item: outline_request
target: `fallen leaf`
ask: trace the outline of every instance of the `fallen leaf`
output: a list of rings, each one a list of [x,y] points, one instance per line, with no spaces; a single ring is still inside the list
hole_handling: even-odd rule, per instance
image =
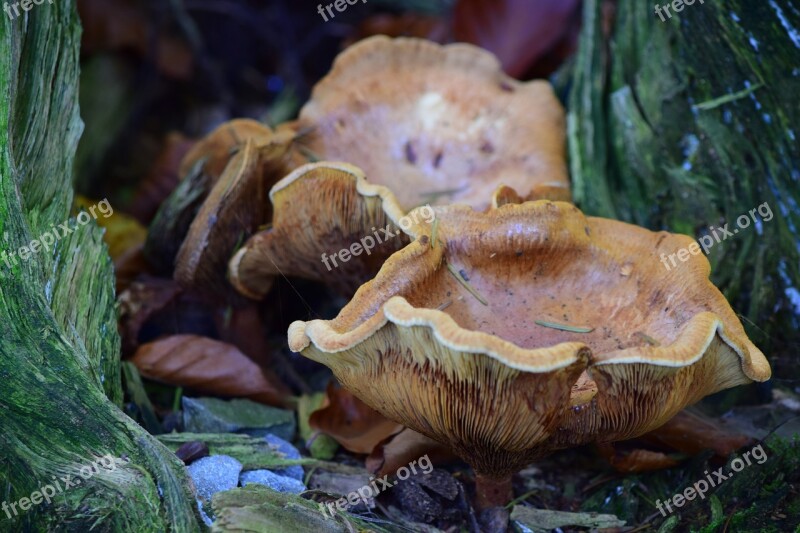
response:
[[[261,368],[236,348],[228,344],[196,335],[175,335],[139,346],[132,360],[144,377],[177,386],[182,386],[207,394],[219,396],[248,398],[255,401],[271,405],[281,406],[286,404],[290,394],[288,389],[270,370]]]
[[[312,413],[309,419],[309,427],[331,436],[345,448],[353,453],[368,454],[372,452],[377,445],[388,437],[401,431],[403,426],[387,419],[364,403],[346,390],[331,383],[327,388],[326,397],[322,408]]]
[[[122,351],[123,357],[132,354],[139,345],[138,338],[141,328],[152,315],[161,310],[171,303],[180,292],[180,287],[172,280],[150,278],[132,283],[118,296],[119,312],[119,327],[122,340]]]
[[[561,56],[574,48],[577,36],[576,27],[580,22],[580,0],[553,1],[549,0],[459,0],[455,6],[453,16],[453,31],[455,40],[474,44],[490,51],[498,57],[505,71],[511,76],[520,77],[527,73],[535,63],[557,48],[565,38],[572,39],[572,45],[565,50],[558,50]]]
[[[670,468],[678,465],[681,458],[668,455],[671,451],[690,456],[696,455],[707,449],[713,450],[717,456],[724,459],[737,450],[756,441],[746,435],[736,433],[723,427],[721,422],[706,416],[693,409],[684,409],[668,422],[659,428],[638,438],[617,443],[598,445],[598,450],[618,472],[643,472]]]
[[[606,444],[596,446],[600,452],[613,468],[619,472],[628,473],[636,473],[654,471],[673,467],[679,464],[678,460],[660,452],[642,449],[636,449],[625,451],[616,450],[613,444]]]
[[[333,458],[339,446],[339,444],[331,437],[318,431],[312,429],[309,423],[310,416],[315,411],[320,408],[326,397],[325,393],[321,392],[303,395],[298,399],[297,406],[297,416],[299,433],[311,455],[316,459],[329,460]]]
[[[431,462],[439,465],[456,461],[457,457],[446,447],[436,441],[409,428],[404,428],[401,432],[388,437],[376,445],[366,460],[367,469],[379,476],[396,472],[398,468],[402,467],[419,458],[427,455]]]
[[[73,204],[75,214],[84,211],[93,218],[99,226],[105,229],[103,240],[107,244],[110,257],[115,261],[131,250],[141,248],[145,241],[147,234],[146,228],[131,216],[113,208],[106,198],[99,201],[76,195]]]
[[[168,134],[159,153],[146,176],[141,181],[127,210],[131,215],[144,224],[148,224],[155,215],[159,207],[178,185],[181,177],[179,173],[181,162],[196,142],[177,132]]]
[[[685,409],[680,412],[671,420],[659,428],[641,437],[640,440],[678,451],[688,455],[695,455],[707,449],[712,449],[720,458],[726,458],[735,451],[747,445],[756,442],[751,437],[725,428],[720,422],[691,409]]]

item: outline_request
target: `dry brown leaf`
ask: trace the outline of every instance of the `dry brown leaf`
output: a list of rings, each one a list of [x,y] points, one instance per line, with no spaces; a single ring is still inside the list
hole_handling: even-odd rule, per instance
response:
[[[751,437],[733,432],[725,428],[716,420],[701,414],[694,410],[688,409],[680,412],[673,418],[661,427],[639,438],[648,443],[658,445],[681,452],[688,455],[695,455],[706,449],[712,449],[719,457],[726,458],[735,451],[755,441]]]
[[[113,50],[135,51],[144,59],[154,58],[159,71],[166,77],[182,80],[186,80],[191,76],[194,62],[191,49],[185,41],[156,28],[141,4],[128,0],[79,0],[78,8],[83,28],[81,51],[87,53],[98,51]]]
[[[153,163],[148,173],[139,184],[133,198],[127,210],[143,224],[149,224],[161,204],[175,188],[182,177],[179,172],[181,162],[196,142],[177,132],[167,134],[160,152]]]
[[[372,452],[377,445],[388,437],[401,431],[403,426],[385,418],[346,390],[338,387],[332,383],[327,387],[326,398],[320,409],[311,414],[309,424],[311,428],[331,436],[345,448],[353,453],[368,454]]]
[[[285,405],[290,395],[288,388],[269,370],[258,366],[234,346],[208,338],[194,335],[175,335],[140,346],[131,360],[144,377],[177,386],[187,387],[202,393],[216,396],[246,398],[270,405],[281,406]]]
[[[389,437],[377,445],[366,460],[366,468],[378,476],[396,472],[399,468],[408,464],[412,461],[427,455],[431,462],[437,465],[457,461],[457,457],[445,446],[409,428],[405,428],[399,433]]]
[[[85,211],[93,217],[97,225],[105,229],[103,240],[107,244],[110,257],[115,262],[129,252],[141,247],[146,239],[147,231],[135,218],[116,209],[105,199],[99,201],[80,196],[76,196],[74,200],[74,212]]]
[[[497,55],[507,73],[515,77],[521,77],[539,60],[556,50],[560,56],[569,52],[569,45],[565,51],[559,48],[563,40],[576,38],[575,26],[580,22],[580,0],[459,0],[456,4],[453,15],[453,29],[455,40],[475,44]]]
[[[679,462],[663,453],[659,452],[641,449],[636,449],[629,451],[621,451],[615,450],[613,444],[598,445],[599,452],[606,458],[613,468],[619,472],[630,473],[635,473],[653,471],[677,466]]]
[[[750,437],[732,432],[724,428],[714,419],[707,417],[692,409],[687,409],[680,412],[663,426],[639,438],[612,444],[598,445],[600,452],[617,471],[624,472],[646,472],[675,466],[680,462],[673,457],[667,456],[668,452],[677,452],[691,456],[708,449],[713,450],[717,456],[724,459],[739,449],[754,442]],[[656,449],[644,449],[639,446],[643,446]]]

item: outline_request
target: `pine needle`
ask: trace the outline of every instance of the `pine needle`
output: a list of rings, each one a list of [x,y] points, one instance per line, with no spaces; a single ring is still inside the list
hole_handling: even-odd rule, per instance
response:
[[[460,283],[464,286],[464,288],[470,292],[478,301],[484,305],[488,306],[488,301],[483,298],[461,275],[452,265],[448,263],[447,268],[456,279]]]
[[[447,308],[453,303],[452,300],[448,300],[437,307],[437,310],[442,311]]]
[[[431,236],[431,249],[435,248],[435,244],[437,239],[438,233],[438,227],[439,221],[434,214],[434,219],[432,227]]]
[[[535,324],[543,327],[570,332],[577,333],[588,333],[592,332],[596,328],[590,327],[579,327],[566,325],[557,323],[535,320]]]
[[[640,336],[645,342],[646,342],[651,345],[656,347],[661,345],[657,340],[650,336],[642,332],[638,331],[633,334]]]

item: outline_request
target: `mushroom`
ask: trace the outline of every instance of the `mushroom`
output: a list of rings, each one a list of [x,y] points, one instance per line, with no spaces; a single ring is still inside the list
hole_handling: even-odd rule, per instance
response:
[[[364,169],[333,163],[299,169],[277,184],[270,194],[275,214],[272,227],[250,238],[229,264],[230,281],[244,296],[263,299],[271,286],[274,276],[287,273],[328,284],[347,296],[376,273],[385,258],[407,243],[405,236],[347,263],[332,274],[325,257],[352,246],[392,221],[395,225],[411,207],[458,201],[482,210],[501,202],[538,198],[570,199],[564,151],[564,112],[547,81],[518,82],[505,75],[495,57],[475,47],[462,44],[443,46],[423,40],[374,37],[352,46],[338,57],[330,73],[315,86],[313,95],[291,127],[307,133],[295,141],[296,148],[313,159],[342,160]],[[518,195],[511,186],[527,192]],[[394,193],[389,206],[386,194]]]
[[[370,184],[360,169],[346,163],[320,162],[303,165],[277,183],[269,193],[274,215],[271,227],[259,232],[249,239],[230,261],[229,280],[241,294],[256,299],[263,298],[271,287],[274,276],[287,274],[308,279],[325,281],[327,285],[351,296],[358,287],[377,273],[386,258],[406,245],[411,240],[398,226],[410,227],[413,220],[405,217],[394,196],[386,187]]]
[[[283,159],[288,144],[281,143],[259,150],[252,141],[247,141],[243,148],[233,156],[194,219],[176,257],[174,278],[183,286],[210,289],[225,289],[224,281],[228,259],[235,249],[237,240],[243,240],[268,218],[266,196],[269,176],[280,176],[284,168]]]
[[[162,207],[150,229],[147,246],[148,256],[161,264],[162,269],[171,269],[174,261],[174,277],[182,286],[214,291],[226,291],[225,276],[228,261],[238,244],[269,220],[271,213],[266,198],[266,192],[272,184],[305,160],[292,146],[298,134],[295,129],[284,127],[275,131],[253,120],[235,120],[218,128],[198,144],[184,159],[181,166],[185,178]],[[176,251],[174,245],[175,241],[182,243]]]
[[[480,209],[488,208],[492,192],[501,182],[522,192],[523,198],[571,199],[565,159],[565,114],[548,81],[519,82],[504,74],[498,60],[490,53],[468,44],[439,45],[422,39],[377,37],[368,38],[346,49],[337,58],[330,73],[315,85],[311,100],[302,108],[297,125],[310,131],[297,144],[320,159],[349,162],[362,168],[373,183],[391,188],[404,210],[424,204],[466,203]]]
[[[252,119],[234,119],[219,126],[195,144],[182,160],[179,169],[179,176],[187,176],[195,165],[202,161],[203,171],[211,177],[211,186],[215,183],[222,174],[231,158],[242,148],[247,141],[252,141],[255,145],[260,146],[267,144],[272,140],[274,133],[268,126]]]
[[[511,474],[553,450],[594,442],[602,443],[635,437],[660,426],[686,406],[722,389],[769,378],[771,370],[763,354],[751,343],[727,301],[708,279],[710,268],[706,258],[695,255],[678,269],[665,271],[658,258],[692,243],[689,237],[651,231],[618,221],[587,217],[571,204],[546,200],[516,204],[508,191],[502,196],[513,200],[483,214],[461,205],[434,208],[435,222],[417,224],[407,232],[415,240],[388,259],[376,277],[362,286],[334,320],[295,321],[288,330],[289,348],[331,368],[341,384],[380,413],[448,446],[476,470],[476,503],[481,507],[504,504],[511,498]]]

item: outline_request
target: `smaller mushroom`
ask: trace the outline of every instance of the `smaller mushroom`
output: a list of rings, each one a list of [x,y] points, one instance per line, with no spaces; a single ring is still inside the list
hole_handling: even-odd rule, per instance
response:
[[[410,240],[400,227],[410,227],[413,220],[406,217],[392,194],[386,187],[370,184],[360,169],[346,163],[318,162],[302,166],[275,184],[269,195],[273,209],[272,225],[252,236],[229,262],[229,280],[241,294],[256,299],[264,298],[275,276],[289,275],[323,282],[349,296],[362,284],[378,272],[386,258],[407,244]]]
[[[148,262],[164,275],[172,275],[175,270],[175,261],[195,219],[201,209],[217,218],[216,207],[204,205],[228,167],[233,162],[231,170],[226,179],[230,181],[243,160],[238,155],[250,144],[259,154],[259,163],[254,166],[255,158],[249,157],[250,171],[256,174],[239,176],[235,181],[266,190],[275,181],[287,173],[289,169],[306,161],[289,148],[296,136],[295,131],[288,127],[282,127],[275,131],[256,121],[248,119],[236,119],[220,126],[196,144],[183,158],[179,172],[182,180],[162,204],[149,228],[145,249]],[[192,285],[196,266],[186,265],[188,250],[192,246],[185,244],[183,264],[178,275],[184,285]],[[263,202],[255,207],[256,211],[241,218],[251,218],[261,225],[266,214]],[[218,203],[222,196],[231,196],[225,185],[216,189],[217,193],[213,195]],[[249,207],[246,199],[239,207],[243,210]],[[224,277],[224,270],[215,269],[219,276]],[[195,238],[200,230],[195,226]],[[231,252],[235,245],[235,240],[230,246]],[[272,163],[278,163],[270,169]]]
[[[263,127],[253,132],[248,128],[220,129],[210,136],[214,139],[226,135],[243,143],[230,149],[230,158],[225,165],[221,175],[215,179],[214,174],[224,158],[219,142],[206,141],[209,159],[200,158],[195,164],[214,163],[208,170],[208,179],[203,183],[210,184],[210,189],[194,215],[186,210],[197,205],[203,194],[179,186],[176,192],[194,194],[194,202],[186,202],[176,196],[176,201],[183,209],[170,210],[171,218],[158,218],[159,223],[151,228],[152,242],[162,242],[163,238],[155,234],[157,228],[170,221],[186,220],[187,213],[193,217],[174,259],[174,278],[183,286],[207,291],[224,293],[230,290],[225,280],[228,261],[236,246],[271,218],[270,206],[266,201],[266,193],[271,185],[304,159],[292,147],[298,133],[289,127],[273,132]],[[239,140],[236,131],[243,130],[254,135]],[[187,155],[189,162],[198,157],[198,151]],[[159,249],[155,247],[150,249],[151,254]]]
[[[356,43],[338,56],[329,74],[315,85],[311,100],[302,108],[296,127],[308,129],[309,134],[298,140],[299,146],[323,159],[348,162],[362,168],[373,183],[391,188],[404,211],[423,204],[465,203],[482,210],[488,208],[492,192],[501,181],[522,192],[526,199],[545,198],[571,200],[565,157],[565,112],[548,81],[520,82],[504,74],[497,58],[484,50],[468,44],[439,45],[422,39],[374,37]]]

